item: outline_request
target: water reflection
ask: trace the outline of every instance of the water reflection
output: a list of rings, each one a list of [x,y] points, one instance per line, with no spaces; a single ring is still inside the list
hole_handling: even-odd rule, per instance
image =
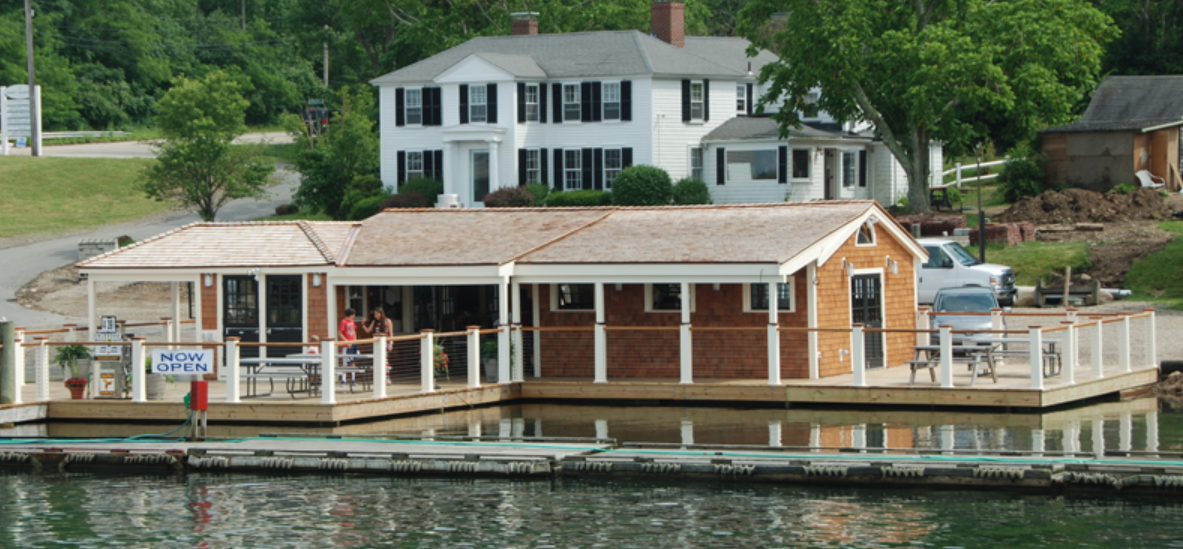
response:
[[[783,410],[682,407],[615,407],[532,403],[466,410],[330,428],[279,426],[210,426],[210,436],[233,438],[265,434],[333,434],[364,437],[370,435],[545,437],[579,437],[614,438],[621,442],[654,442],[684,444],[726,444],[867,449],[904,448],[939,450],[995,450],[1049,452],[1070,452],[1183,450],[1183,412],[1166,409],[1161,412],[1155,398],[1102,403],[1043,414],[983,413],[978,412],[798,409]],[[0,436],[121,437],[167,431],[167,426],[49,423],[0,430]]]

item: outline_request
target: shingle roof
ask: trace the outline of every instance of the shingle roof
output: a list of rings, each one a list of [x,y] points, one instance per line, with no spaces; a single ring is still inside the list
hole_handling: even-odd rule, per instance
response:
[[[354,223],[292,221],[284,222],[193,223],[137,243],[78,263],[78,267],[89,269],[162,268],[178,269],[193,268],[293,266],[330,265],[339,253],[345,240]]]
[[[528,78],[545,78],[546,74],[531,57],[520,55],[509,55],[493,53],[478,53],[474,55],[483,59],[517,77]]]
[[[736,117],[725,122],[717,128],[706,135],[702,140],[706,141],[765,139],[775,139],[779,137],[779,123],[769,117]],[[806,125],[799,128],[790,128],[790,137],[809,138],[847,139],[854,138],[866,138],[866,136],[823,130]]]
[[[715,77],[746,77],[746,64],[741,67],[739,62],[722,65],[712,58],[678,48],[634,30],[488,37],[479,37],[371,81],[375,85],[390,83],[427,83],[469,55],[478,54],[516,76],[521,69],[520,62],[509,62],[504,56],[531,58],[547,78],[571,78],[652,75]],[[508,64],[509,68],[492,59],[499,59]],[[488,54],[501,57],[488,58]]]
[[[777,56],[766,50],[759,50],[755,57],[747,58],[747,49],[750,45],[749,41],[743,38],[735,37],[709,37],[687,36],[684,43],[685,51],[723,66],[746,72],[748,71],[748,63],[751,62],[751,72],[753,77],[758,76],[764,65],[778,61]]]
[[[1048,132],[1122,131],[1139,130],[1183,120],[1183,75],[1160,75],[1156,76],[1110,76],[1101,83],[1081,120],[1076,123],[1044,130]]]

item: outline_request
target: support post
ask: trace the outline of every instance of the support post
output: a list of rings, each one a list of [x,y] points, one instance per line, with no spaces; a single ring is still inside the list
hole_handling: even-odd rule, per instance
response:
[[[1104,377],[1103,360],[1103,348],[1102,344],[1103,338],[1103,317],[1098,316],[1094,316],[1090,319],[1095,322],[1095,335],[1092,341],[1091,357],[1092,361],[1093,378],[1100,379]]]
[[[953,388],[952,361],[952,342],[951,325],[945,324],[939,326],[940,365],[941,388]]]
[[[322,404],[329,405],[336,404],[335,394],[336,386],[336,375],[335,370],[337,359],[337,346],[335,341],[331,340],[321,342],[321,374],[320,378],[322,398]]]
[[[421,393],[432,393],[435,391],[434,386],[434,329],[424,329],[419,332],[423,335],[421,342]],[[506,375],[508,368],[501,367],[498,375]],[[508,348],[500,354],[504,356],[508,354]]]
[[[768,368],[768,379],[769,385],[780,386],[781,381],[780,346],[778,300],[778,282],[772,282],[768,284],[769,300],[769,316],[767,334]]]
[[[922,306],[917,308],[916,323],[916,330],[927,330],[931,329],[930,325],[929,314],[930,308],[926,306]],[[930,335],[928,332],[916,333],[916,345],[929,345],[931,340]]]
[[[1078,309],[1073,307],[1066,308],[1067,319],[1075,323],[1077,320],[1078,313]]]
[[[470,388],[480,388],[480,358],[479,325],[471,325],[467,327],[467,360],[468,367],[467,386]]]
[[[1130,319],[1128,315],[1123,315],[1118,325],[1118,355],[1119,365],[1122,372],[1127,373],[1131,371],[1130,342],[1129,331]]]
[[[1155,368],[1159,366],[1157,358],[1156,331],[1156,309],[1153,308],[1143,309],[1148,314],[1146,334],[1147,341],[1148,367]]]
[[[1001,308],[994,308],[990,310],[991,316],[991,330],[997,332],[1002,330],[1003,323],[1002,320],[1002,312],[1003,312]]]
[[[388,374],[387,367],[388,363],[387,352],[387,337],[381,336],[374,345],[373,350],[374,357],[372,370],[373,376],[374,398],[383,399],[387,397],[387,384]]]
[[[853,324],[851,332],[851,363],[853,374],[853,385],[856,387],[866,387],[865,372],[866,367],[864,347],[865,343],[863,324]]]
[[[174,338],[174,317],[161,317],[161,321],[164,322],[164,341],[170,343],[176,341]]]
[[[23,345],[26,341],[25,327],[16,327],[14,331],[14,340],[12,348],[13,354],[14,373],[16,380],[15,385],[18,389],[19,396],[19,389],[27,384],[26,375],[26,358],[25,349]]]
[[[806,267],[807,303],[807,327],[811,329],[807,334],[809,374],[809,379],[820,379],[820,364],[818,334],[814,329],[818,328],[817,303],[817,261],[812,261]]]
[[[511,381],[520,383],[524,381],[524,354],[521,324],[522,316],[521,309],[522,305],[521,294],[521,284],[513,281],[512,286],[512,303],[511,348],[512,353],[511,366]]]
[[[509,311],[511,287],[507,276],[499,286],[499,319],[498,326],[500,330],[498,334],[498,384],[507,384],[511,382],[511,331]]]
[[[181,326],[182,317],[181,313],[180,294],[180,283],[176,281],[170,283],[171,303],[171,318],[172,322],[168,325],[169,333],[166,338],[167,341],[174,342],[180,342]]]
[[[1041,390],[1044,388],[1043,379],[1043,366],[1042,329],[1040,326],[1029,326],[1029,347],[1031,382],[1031,388],[1034,390]]]
[[[533,368],[533,375],[536,379],[541,377],[541,341],[542,333],[536,330],[532,338]],[[536,283],[532,285],[532,303],[533,313],[532,317],[533,327],[538,328],[540,324],[539,284]]]
[[[137,336],[132,338],[131,359],[132,389],[132,402],[146,402],[146,378],[145,365],[146,363],[144,342],[146,338]]]
[[[680,384],[693,384],[693,364],[691,322],[692,285],[683,281],[680,286],[681,296],[681,307],[680,344]]]
[[[1066,336],[1061,356],[1064,382],[1068,385],[1075,385],[1074,373],[1076,362],[1077,349],[1076,334],[1073,320],[1065,320],[1060,323],[1066,327]]]
[[[50,359],[49,354],[48,337],[41,336],[34,338],[38,344],[36,354],[36,401],[50,401],[50,382],[49,367]],[[96,381],[93,385],[98,385]]]
[[[607,383],[607,353],[605,323],[605,311],[604,284],[598,281],[594,286],[595,323],[594,340],[594,383]]]
[[[225,359],[227,371],[226,380],[226,402],[231,404],[240,402],[240,367],[239,344],[240,338],[236,337],[228,337],[225,341]]]
[[[20,404],[21,398],[21,385],[18,381],[17,371],[24,369],[24,363],[16,363],[16,354],[15,350],[18,345],[13,322],[5,320],[0,322],[0,367],[0,405]]]

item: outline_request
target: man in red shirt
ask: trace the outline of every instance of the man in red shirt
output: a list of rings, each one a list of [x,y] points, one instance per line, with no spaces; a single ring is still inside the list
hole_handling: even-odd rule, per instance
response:
[[[349,341],[356,341],[356,325],[354,319],[356,312],[353,308],[347,308],[345,312],[345,317],[340,321],[338,330],[339,336],[342,340]],[[343,355],[358,354],[357,344],[342,346],[341,352]],[[347,359],[343,362],[346,366],[352,364],[352,359]]]

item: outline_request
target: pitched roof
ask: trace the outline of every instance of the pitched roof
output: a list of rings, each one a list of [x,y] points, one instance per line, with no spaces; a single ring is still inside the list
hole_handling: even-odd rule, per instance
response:
[[[78,267],[87,269],[188,268],[302,266],[331,265],[339,253],[354,223],[291,221],[279,222],[193,223],[120,249],[78,262]]]
[[[1157,76],[1110,76],[1101,83],[1081,120],[1076,123],[1043,130],[1047,132],[1130,131],[1183,122],[1183,75],[1161,75]]]
[[[766,50],[760,49],[755,57],[747,57],[747,49],[751,44],[747,39],[736,37],[710,37],[686,36],[684,43],[685,51],[723,66],[736,69],[747,73],[749,68],[747,63],[751,63],[750,70],[753,77],[758,76],[764,65],[778,61],[777,56]]]
[[[466,57],[476,54],[516,76],[546,78],[575,78],[650,75],[741,78],[747,75],[746,66],[737,61],[721,65],[718,55],[705,55],[697,45],[688,50],[676,47],[634,30],[550,34],[479,37],[372,80],[375,85],[397,83],[427,83]],[[543,73],[538,74],[520,59],[530,58]]]
[[[757,139],[779,139],[779,123],[768,117],[737,117],[728,120],[705,136],[704,141],[744,140]],[[868,135],[851,134],[838,131],[829,131],[805,125],[799,128],[790,128],[790,137],[803,138],[838,139],[868,139]]]

